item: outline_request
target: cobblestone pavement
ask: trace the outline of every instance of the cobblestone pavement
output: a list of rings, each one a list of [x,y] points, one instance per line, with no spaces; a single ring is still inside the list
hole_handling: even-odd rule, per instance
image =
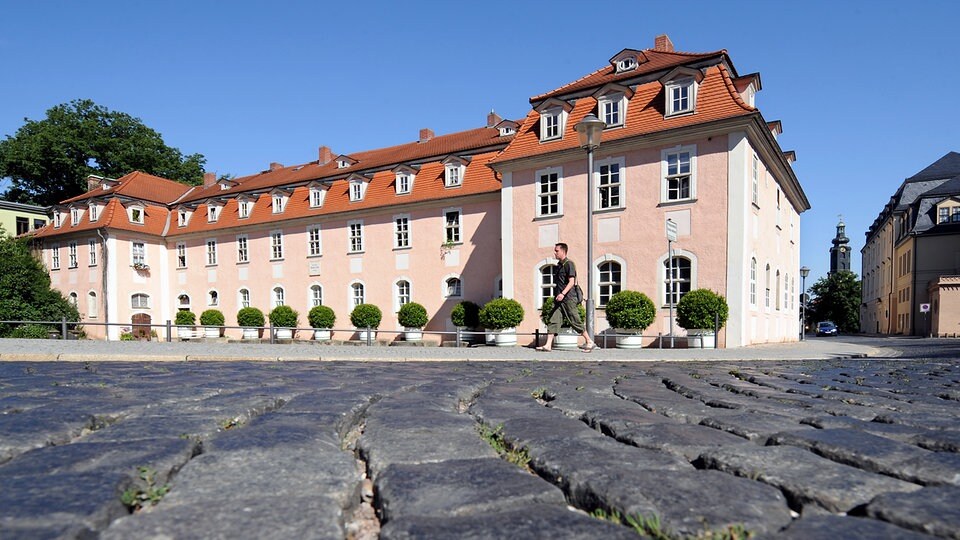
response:
[[[0,538],[491,538],[637,538],[633,525],[673,537],[729,538],[745,531],[758,538],[960,538],[960,340],[850,340],[853,344],[885,352],[884,357],[817,360],[734,360],[720,356],[710,361],[636,363],[598,355],[567,362],[510,361],[424,362],[321,361],[39,362],[16,360],[0,361]],[[0,355],[8,359],[15,342],[0,343]]]

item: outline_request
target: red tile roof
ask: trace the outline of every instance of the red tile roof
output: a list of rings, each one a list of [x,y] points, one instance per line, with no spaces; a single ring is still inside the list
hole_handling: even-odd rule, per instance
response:
[[[37,231],[36,238],[52,237],[71,233],[91,231],[102,228],[117,229],[152,235],[162,235],[170,211],[164,206],[144,202],[140,204],[144,209],[144,224],[131,223],[126,210],[118,198],[111,198],[100,211],[98,220],[94,222],[89,221],[89,214],[85,208],[80,220],[76,225],[72,225],[68,214],[60,228],[55,228],[52,222]]]
[[[107,190],[96,188],[85,193],[61,202],[65,205],[82,200],[113,195],[121,195],[140,200],[163,204],[169,204],[194,187],[139,171],[134,171],[117,179],[118,185]]]

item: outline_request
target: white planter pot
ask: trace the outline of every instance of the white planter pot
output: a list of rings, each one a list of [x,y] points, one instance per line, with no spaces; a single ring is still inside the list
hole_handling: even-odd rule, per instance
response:
[[[617,335],[616,338],[616,347],[622,349],[635,349],[642,348],[642,330],[636,329],[615,329]]]
[[[485,329],[485,341],[486,345],[496,345],[496,339],[497,330]]]
[[[216,326],[205,326],[203,330],[205,338],[220,338],[220,327]]]
[[[696,348],[715,348],[716,344],[714,331],[706,329],[687,329],[687,347],[691,349]]]
[[[575,333],[571,328],[561,328],[561,331],[557,334],[553,343],[553,348],[561,350],[576,350],[578,345],[579,334]]]
[[[276,328],[275,333],[276,339],[292,339],[293,335],[293,328]]]
[[[494,337],[495,344],[499,347],[516,346],[517,342],[516,328],[507,328],[495,332]]]
[[[180,339],[192,339],[196,337],[195,331],[194,331],[193,327],[183,326],[177,326],[177,334]]]
[[[418,328],[405,327],[403,336],[405,341],[422,341],[423,334],[422,329]]]
[[[314,339],[318,341],[326,341],[331,339],[331,329],[327,328],[322,329],[314,329]]]
[[[376,330],[371,330],[370,332],[363,330],[358,329],[357,333],[358,335],[358,339],[363,342],[367,342],[368,338],[367,336],[369,332],[369,340],[372,342],[376,340],[376,334],[377,334]]]
[[[259,329],[255,327],[244,327],[242,330],[242,339],[259,339]]]

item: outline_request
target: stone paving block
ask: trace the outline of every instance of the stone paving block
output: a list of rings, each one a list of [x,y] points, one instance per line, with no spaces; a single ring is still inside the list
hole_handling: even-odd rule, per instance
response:
[[[231,492],[196,505],[167,506],[164,501],[148,511],[124,517],[111,524],[99,537],[104,540],[126,540],[134,538],[159,540],[163,539],[232,540],[240,538],[256,538],[260,540],[311,539],[344,539],[344,533],[341,522],[343,512],[338,501],[320,494],[307,496],[293,494],[281,497],[262,496],[237,500]]]
[[[618,386],[617,393],[620,396],[635,402],[649,410],[675,420],[692,424],[698,424],[705,418],[718,416],[731,412],[731,409],[721,409],[710,407],[698,401],[686,398],[668,390],[659,391],[651,395],[636,394],[622,389]]]
[[[917,482],[930,486],[939,485],[951,485],[960,486],[960,454],[941,452],[928,453],[925,455],[901,461],[897,466],[904,478],[910,478]]]
[[[96,471],[83,473],[65,473],[54,475],[33,475],[4,478],[3,487],[0,491],[0,527],[14,529],[28,526],[61,524],[93,530],[100,530],[113,520],[127,514],[127,508],[120,502],[120,495],[132,480],[125,473]]]
[[[777,533],[769,535],[763,538],[790,540],[875,540],[879,539],[894,540],[933,540],[931,536],[904,529],[888,523],[867,518],[836,515],[822,515],[796,520],[786,529]]]
[[[801,423],[815,427],[819,429],[844,428],[854,429],[908,444],[914,444],[914,440],[922,429],[913,427],[893,424],[887,424],[876,422],[869,422],[842,416],[825,415],[805,418],[801,420]]]
[[[89,413],[68,408],[50,406],[36,408],[17,413],[0,415],[0,463],[7,461],[16,455],[34,448],[50,445],[67,443],[95,425],[95,418]]]
[[[505,440],[515,447],[526,447],[549,444],[557,439],[603,438],[602,435],[581,421],[566,417],[555,411],[550,411],[557,413],[552,417],[526,416],[508,419],[498,426],[502,426],[502,433]],[[497,426],[488,426],[495,430]]]
[[[814,504],[832,512],[847,512],[870,501],[878,495],[888,492],[908,492],[922,489],[918,485],[833,462],[803,449],[791,446],[739,447],[734,446],[706,451],[700,456],[698,465],[752,479],[777,487],[785,493],[792,507],[806,514],[806,505]]]
[[[703,452],[711,448],[727,446],[737,446],[748,445],[748,448],[756,448],[748,440],[730,433],[705,426],[675,423],[663,423],[650,425],[628,425],[611,431],[611,435],[618,440],[638,447],[653,450],[659,450],[682,458],[687,461],[693,461]]]
[[[960,453],[960,432],[956,431],[938,431],[927,430],[914,436],[908,442],[929,450],[941,452],[945,452]]]
[[[636,539],[637,535],[631,529],[596,519],[563,507],[544,505],[531,505],[504,512],[454,517],[405,517],[392,520],[381,529],[380,538],[384,540],[437,539],[480,540],[497,540],[505,538],[548,538],[557,540],[593,538],[614,539]]]
[[[272,412],[253,419],[245,425],[220,432],[204,444],[206,451],[228,451],[252,449],[291,448],[297,449],[312,448],[322,448],[327,451],[340,451],[341,443],[335,424],[340,419],[340,415],[324,415],[316,413],[300,413],[284,414]]]
[[[767,440],[771,435],[788,430],[797,431],[814,430],[809,426],[799,424],[798,420],[787,416],[756,411],[729,413],[720,416],[704,418],[700,423],[701,425],[728,432],[752,441],[761,443]]]
[[[451,460],[440,463],[390,465],[377,476],[376,492],[382,523],[398,517],[421,516],[443,517],[494,513],[534,504],[552,504],[563,508],[566,504],[563,493],[559,489],[536,476],[499,458]]]
[[[927,487],[911,493],[890,493],[879,496],[865,508],[867,515],[906,528],[938,536],[944,538],[960,539],[960,488],[953,486],[943,486],[941,487]]]
[[[197,438],[203,440],[208,439],[222,429],[221,420],[209,416],[197,415],[180,416],[176,415],[169,416],[165,415],[157,416],[150,415],[146,416],[129,416],[112,425],[89,434],[82,439],[86,442],[114,442],[163,438]]]

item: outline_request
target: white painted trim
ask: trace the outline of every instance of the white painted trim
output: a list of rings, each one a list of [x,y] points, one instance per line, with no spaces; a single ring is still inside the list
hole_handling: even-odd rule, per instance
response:
[[[660,193],[660,203],[674,203],[688,201],[693,201],[697,199],[697,167],[698,163],[697,150],[697,146],[693,144],[691,145],[679,145],[668,148],[662,149],[660,158],[661,164]],[[668,163],[667,159],[668,155],[683,152],[690,152],[690,193],[688,198],[672,200],[668,199]]]
[[[402,275],[395,278],[392,285],[392,295],[393,313],[395,314],[400,310],[399,295],[399,289],[398,284],[402,281],[408,282],[409,290],[409,301],[414,302],[414,292],[413,281],[408,275]]]
[[[460,301],[467,298],[466,285],[465,281],[460,273],[448,273],[442,277],[440,285],[441,289],[441,298],[445,299],[460,299],[457,301]],[[447,281],[454,278],[460,281],[460,296],[449,296],[447,293]]]
[[[348,297],[347,298],[348,314],[347,312],[348,317],[355,307],[354,300],[354,285],[358,284],[362,286],[363,290],[363,303],[367,303],[367,287],[364,281],[359,279],[355,279],[348,282],[347,293]]]
[[[654,300],[655,306],[659,309],[666,304],[664,302],[666,291],[666,269],[664,264],[669,255],[666,251],[657,260],[656,264],[657,288],[657,296]],[[682,257],[689,259],[691,263],[690,290],[694,290],[698,288],[698,268],[699,264],[696,254],[674,246],[673,251],[673,258]]]
[[[729,315],[726,327],[726,348],[745,346],[750,340],[749,332],[750,328],[749,319],[761,311],[760,307],[763,301],[761,286],[761,261],[755,252],[746,253],[746,248],[750,234],[749,225],[752,214],[752,177],[750,161],[755,154],[747,141],[746,132],[735,132],[728,135],[727,174],[727,253],[726,276],[727,287],[725,293],[729,310]],[[756,293],[756,304],[751,305],[749,297],[750,277],[750,258],[757,258]]]
[[[534,204],[534,215],[537,217],[562,217],[564,209],[563,204],[564,199],[563,190],[564,179],[562,166],[552,166],[535,171],[534,178],[534,188],[535,193]],[[540,186],[540,176],[557,173],[557,190],[558,204],[556,213],[546,214],[541,213],[541,208],[540,199],[541,195]]]
[[[594,164],[595,169],[593,177],[595,181],[592,187],[594,191],[595,210],[608,210],[621,209],[625,208],[626,198],[626,178],[625,157],[612,157],[596,160]],[[619,196],[620,202],[618,206],[612,206],[608,208],[600,208],[600,193],[599,189],[600,185],[600,170],[601,166],[614,164],[615,163],[619,165]]]
[[[627,263],[625,259],[617,255],[608,253],[595,258],[590,269],[593,274],[593,281],[595,289],[590,297],[596,299],[596,306],[601,307],[599,301],[600,295],[599,291],[600,285],[600,276],[599,265],[607,261],[619,263],[621,273],[620,290],[625,290],[629,289],[627,280],[629,275]]]
[[[503,297],[514,298],[515,257],[514,259],[513,219],[514,189],[512,183],[512,172],[504,172],[502,176],[501,199],[501,221],[500,225]]]
[[[534,298],[534,303],[537,310],[539,310],[543,308],[542,290],[541,274],[543,267],[548,265],[555,266],[558,264],[559,260],[555,258],[549,257],[539,260],[535,265],[533,269],[533,286],[532,290],[535,291]]]

